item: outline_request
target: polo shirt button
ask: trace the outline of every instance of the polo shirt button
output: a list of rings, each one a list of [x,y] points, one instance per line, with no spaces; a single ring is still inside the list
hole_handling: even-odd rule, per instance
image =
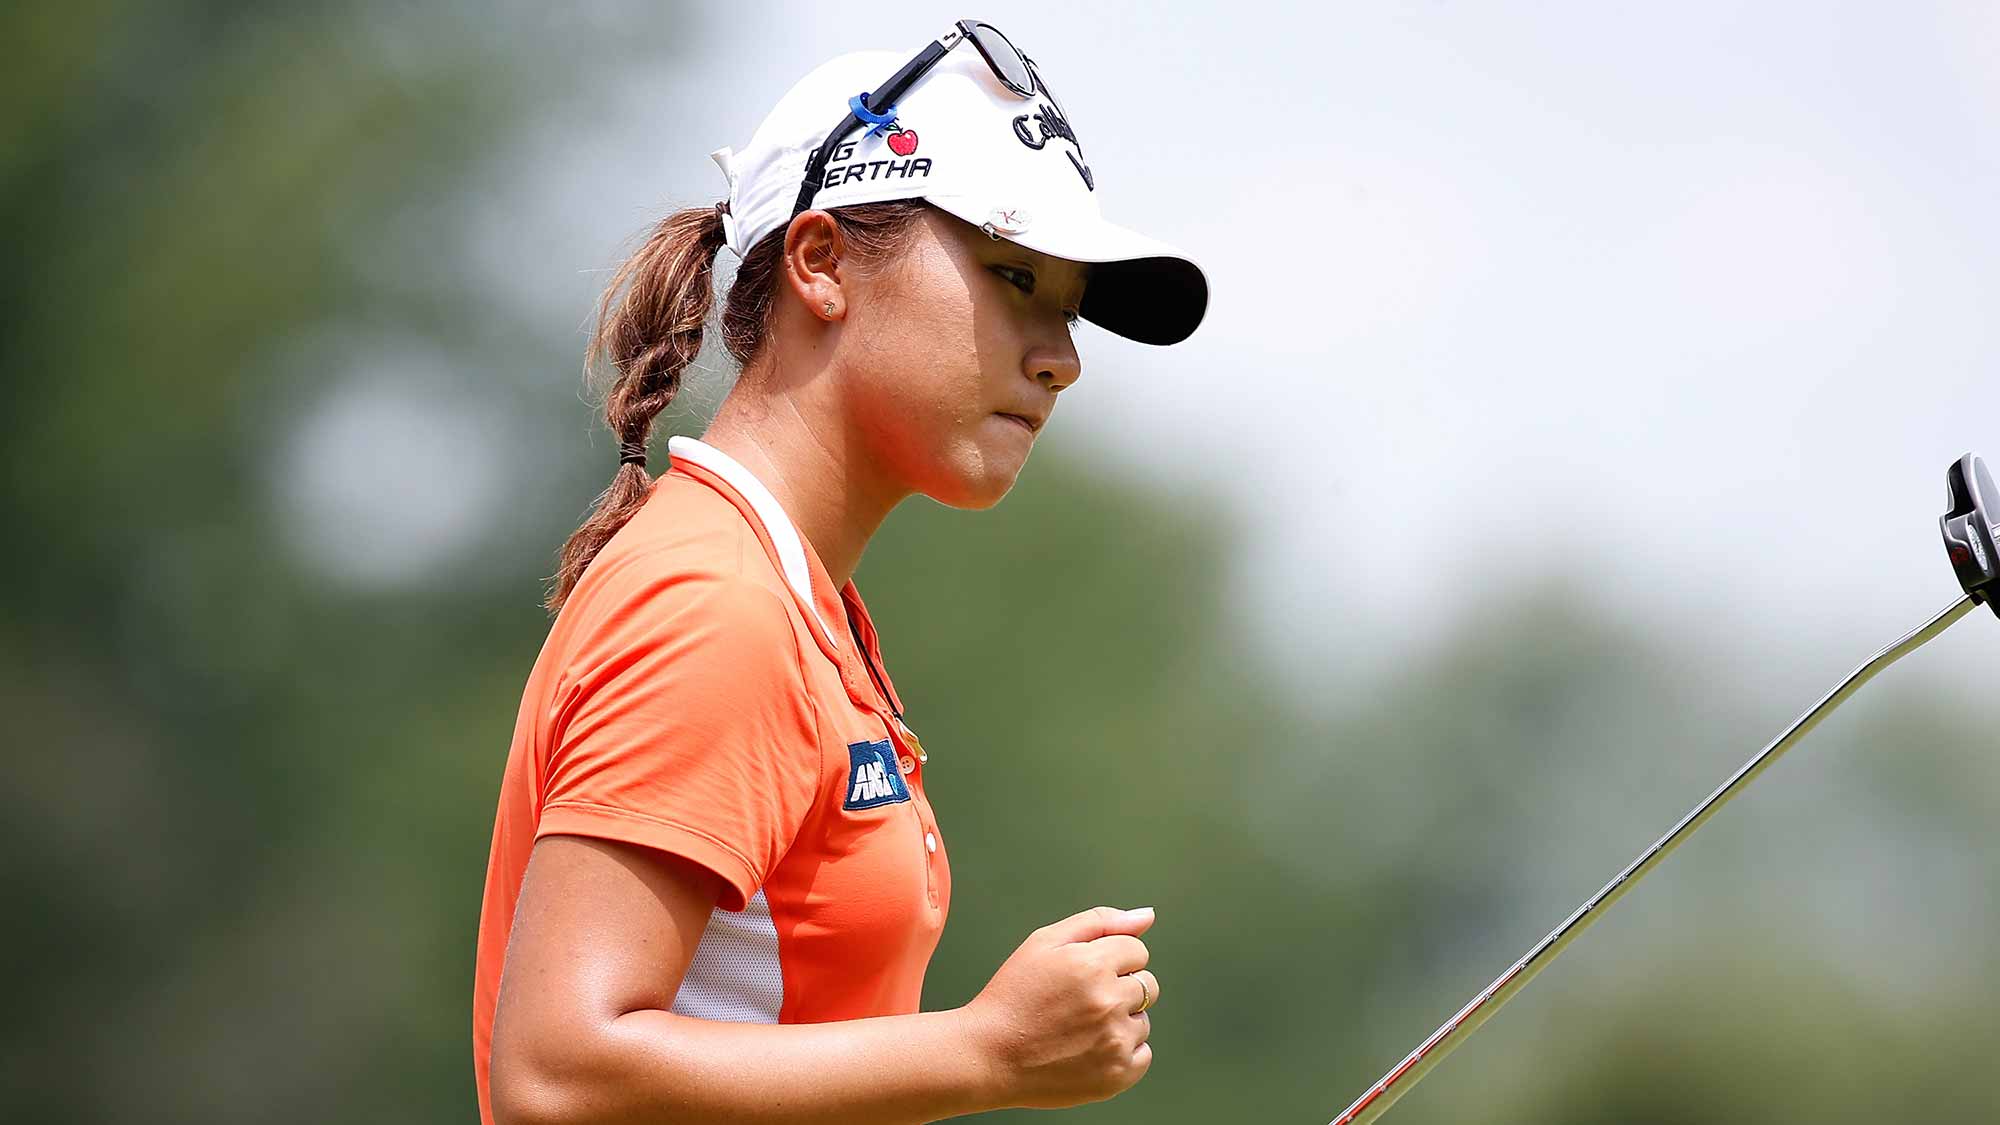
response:
[[[928,831],[925,836],[925,843],[928,852],[935,853],[937,846],[937,841],[935,835]]]
[[[900,769],[902,773],[907,774],[911,773],[915,767],[915,760],[908,756],[904,756],[900,758]]]

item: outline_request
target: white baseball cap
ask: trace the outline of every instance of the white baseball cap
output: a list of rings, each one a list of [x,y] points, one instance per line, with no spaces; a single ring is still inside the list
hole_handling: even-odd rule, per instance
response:
[[[857,100],[911,61],[910,54],[868,50],[839,56],[813,70],[786,93],[740,152],[726,147],[711,154],[731,184],[724,222],[727,245],[740,258],[768,233],[788,227],[801,195],[808,162],[851,111],[865,120],[833,149],[807,206],[822,209],[918,197],[988,233],[1051,256],[1093,265],[1079,315],[1113,333],[1148,344],[1174,344],[1190,336],[1204,315],[1208,290],[1204,273],[1190,255],[1101,217],[1096,182],[1067,114],[1037,80],[1035,97],[1026,99],[1002,83],[978,50],[947,35],[945,55],[890,107]]]

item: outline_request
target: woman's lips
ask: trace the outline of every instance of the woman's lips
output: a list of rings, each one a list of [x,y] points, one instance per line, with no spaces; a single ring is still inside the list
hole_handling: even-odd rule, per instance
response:
[[[1035,426],[1028,420],[1018,415],[1006,413],[998,413],[997,416],[1009,420],[1023,428],[1032,436],[1036,433]]]

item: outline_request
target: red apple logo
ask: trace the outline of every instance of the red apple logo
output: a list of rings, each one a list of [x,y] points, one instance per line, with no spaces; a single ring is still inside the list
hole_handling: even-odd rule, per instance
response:
[[[918,146],[918,134],[912,130],[901,130],[889,134],[887,138],[888,147],[899,156],[907,157],[914,153]]]

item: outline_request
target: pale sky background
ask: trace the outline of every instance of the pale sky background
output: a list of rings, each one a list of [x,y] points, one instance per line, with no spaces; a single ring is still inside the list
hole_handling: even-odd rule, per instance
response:
[[[590,116],[550,121],[502,155],[467,243],[500,294],[526,315],[579,331],[623,242],[671,207],[712,204],[727,188],[708,151],[742,143],[789,84],[832,54],[871,46],[912,52],[961,14],[990,19],[1033,56],[1070,111],[1110,218],[1185,248],[1207,268],[1213,292],[1208,320],[1186,345],[1150,349],[1086,326],[1079,336],[1086,372],[1046,439],[1118,471],[1220,496],[1243,531],[1234,594],[1279,663],[1316,691],[1361,690],[1523,576],[1560,570],[1582,598],[1693,637],[1808,703],[1846,671],[1957,596],[1936,532],[1946,465],[1968,449],[2000,457],[2000,221],[2000,7],[1974,3],[1113,5],[1016,3],[983,12],[911,4],[835,5],[717,6],[695,26],[636,19],[633,34],[700,42],[686,66],[608,74]],[[1919,655],[1923,675],[1972,691],[2000,649],[1992,620],[1962,625]]]

